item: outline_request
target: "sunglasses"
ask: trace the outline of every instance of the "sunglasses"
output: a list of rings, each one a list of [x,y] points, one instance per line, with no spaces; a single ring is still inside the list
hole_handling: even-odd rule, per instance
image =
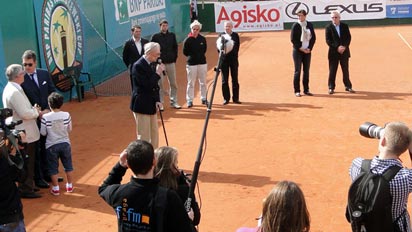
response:
[[[27,66],[32,67],[33,65],[33,63],[23,63],[23,66],[26,67]]]

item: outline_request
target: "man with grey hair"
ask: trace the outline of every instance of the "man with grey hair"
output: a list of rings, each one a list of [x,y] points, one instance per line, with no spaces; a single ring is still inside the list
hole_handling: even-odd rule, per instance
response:
[[[25,160],[27,168],[27,178],[19,184],[19,190],[22,198],[37,198],[42,196],[34,192],[34,183],[33,179],[34,173],[34,165],[36,144],[40,137],[39,130],[36,121],[41,109],[37,104],[32,106],[21,86],[24,81],[24,77],[25,73],[21,65],[17,64],[12,64],[6,68],[6,74],[8,82],[4,89],[2,97],[3,105],[5,107],[13,110],[12,120],[17,121],[22,120],[21,125],[16,125],[16,129],[25,130],[27,143],[25,150],[29,159]]]
[[[156,64],[157,59],[160,57],[160,45],[155,42],[150,42],[144,45],[144,55],[137,61],[133,64],[132,71],[132,82],[133,86],[130,107],[133,113],[135,120],[137,137],[143,140],[150,142],[154,148],[158,148],[158,137],[157,110],[164,108],[159,97],[159,87],[158,83],[161,75],[165,68],[163,64]],[[155,66],[151,65],[155,63]]]

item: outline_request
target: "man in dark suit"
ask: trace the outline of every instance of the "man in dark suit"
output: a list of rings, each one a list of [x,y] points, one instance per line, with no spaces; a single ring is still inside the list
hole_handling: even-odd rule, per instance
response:
[[[238,72],[238,68],[239,64],[238,59],[238,54],[240,46],[240,39],[237,33],[232,31],[233,25],[231,21],[227,21],[224,23],[225,31],[223,34],[228,34],[234,42],[233,49],[228,53],[224,56],[221,68],[222,72],[222,91],[224,100],[223,105],[228,104],[230,99],[229,78],[229,70],[230,70],[232,81],[232,96],[233,102],[237,104],[242,104],[239,100],[239,93]]]
[[[325,32],[326,38],[326,42],[329,47],[328,55],[329,65],[329,78],[328,80],[329,94],[334,94],[336,75],[339,62],[341,67],[343,76],[343,81],[345,86],[345,90],[351,93],[356,93],[352,88],[352,84],[349,78],[349,62],[350,52],[349,47],[351,40],[351,36],[349,28],[347,24],[340,22],[340,13],[337,11],[332,11],[331,16],[332,22],[326,26]]]
[[[139,59],[141,58],[144,53],[144,45],[149,42],[149,41],[143,38],[141,38],[141,30],[142,32],[141,26],[137,25],[135,25],[131,28],[132,34],[132,38],[126,41],[124,45],[123,52],[123,60],[125,64],[129,69],[131,83],[132,89],[133,87],[132,72],[132,67],[135,62]]]
[[[37,61],[35,52],[31,50],[28,50],[23,53],[22,58],[24,69],[26,73],[24,76],[24,81],[21,85],[30,102],[32,105],[36,104],[40,106],[41,110],[39,117],[37,121],[38,126],[40,127],[40,120],[43,114],[50,112],[48,104],[48,98],[49,94],[56,91],[55,87],[53,83],[49,72],[46,70],[36,68],[37,66]],[[42,188],[48,188],[49,186],[47,182],[44,179],[48,177],[47,174],[47,162],[45,146],[45,136],[41,136],[39,144],[37,143],[35,163],[35,174],[34,178],[36,186]]]
[[[163,107],[159,97],[159,87],[158,83],[162,73],[165,69],[164,64],[158,64],[154,66],[151,64],[155,63],[160,56],[160,45],[154,42],[150,42],[144,45],[144,54],[138,61],[133,64],[132,71],[132,94],[130,108],[132,110],[136,123],[137,138],[150,142],[154,148],[158,148],[158,138],[157,109],[161,109]]]

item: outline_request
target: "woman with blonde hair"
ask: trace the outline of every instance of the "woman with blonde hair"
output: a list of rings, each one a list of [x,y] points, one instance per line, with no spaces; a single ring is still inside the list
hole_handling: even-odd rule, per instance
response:
[[[239,228],[236,232],[310,232],[310,216],[306,206],[305,199],[302,191],[296,183],[289,181],[282,181],[276,184],[264,201],[260,226],[256,228]]]
[[[157,162],[154,173],[156,178],[159,180],[159,185],[176,191],[180,197],[183,203],[187,200],[189,194],[189,190],[190,180],[187,175],[183,171],[178,169],[178,153],[177,149],[173,147],[164,146],[156,149],[155,151],[155,155]],[[193,219],[192,218],[193,231],[197,231],[195,227],[199,224],[200,220],[200,210],[197,202],[194,195],[191,196],[192,200]]]

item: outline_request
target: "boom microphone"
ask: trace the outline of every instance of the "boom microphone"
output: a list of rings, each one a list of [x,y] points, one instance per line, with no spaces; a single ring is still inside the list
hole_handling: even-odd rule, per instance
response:
[[[158,58],[157,61],[158,64],[162,64],[162,59],[160,58]],[[162,72],[164,76],[166,76],[166,72],[164,69]]]

